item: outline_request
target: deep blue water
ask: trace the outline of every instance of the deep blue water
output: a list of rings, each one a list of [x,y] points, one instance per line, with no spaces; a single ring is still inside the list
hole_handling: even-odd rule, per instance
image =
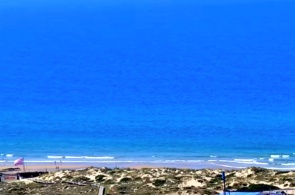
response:
[[[286,157],[290,162],[294,158],[295,146],[295,65],[295,1],[270,1],[255,0],[247,2],[215,1],[206,2],[180,1],[162,1],[148,0],[139,2],[127,1],[79,1],[46,1],[0,0],[0,153],[4,155],[24,156],[28,159],[47,159],[47,155],[96,156],[112,156],[116,160],[167,160],[171,159],[190,160],[209,159],[213,155],[222,159],[247,158],[267,161],[273,155],[291,155]]]

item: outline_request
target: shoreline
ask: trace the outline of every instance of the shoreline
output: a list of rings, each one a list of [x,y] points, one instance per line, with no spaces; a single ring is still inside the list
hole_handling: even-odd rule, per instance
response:
[[[88,162],[74,161],[42,161],[44,162],[36,161],[28,161],[30,162],[25,162],[25,166],[26,170],[36,170],[45,169],[49,170],[68,169],[75,169],[91,167],[95,167],[122,168],[167,168],[190,169],[222,169],[226,170],[235,169],[243,169],[252,166],[235,166],[227,165],[209,161],[187,162],[180,162],[176,163],[170,162],[138,162],[122,161],[118,162],[110,161]],[[0,168],[4,168],[15,167],[12,161],[8,161],[4,164],[0,164]],[[23,169],[23,166],[17,166],[22,169]]]
[[[83,156],[71,155],[51,155],[34,157],[30,156],[21,156],[12,153],[8,154],[1,154],[0,163],[0,167],[5,166],[14,166],[13,163],[16,159],[23,157],[26,165],[37,165],[60,166],[66,164],[85,167],[93,166],[98,167],[108,167],[112,168],[117,167],[143,167],[141,166],[156,167],[185,168],[196,169],[208,168],[215,169],[222,169],[226,170],[231,169],[241,169],[249,167],[260,167],[269,169],[284,170],[295,170],[295,154],[282,154],[280,155],[276,154],[260,157],[234,156],[230,157],[214,155],[204,156],[169,156],[165,157],[155,156],[143,156],[133,157],[110,155],[93,156],[87,155]]]
[[[149,158],[128,158],[124,157],[102,156],[48,156],[44,158],[32,158],[28,156],[25,156],[24,161],[28,169],[36,169],[33,167],[39,167],[43,169],[53,170],[55,169],[70,168],[99,167],[118,168],[147,167],[156,167],[175,168],[198,169],[221,169],[225,170],[238,169],[244,169],[248,167],[258,167],[276,170],[295,170],[295,159],[289,155],[271,155],[270,158],[266,157],[262,158],[240,158],[211,156],[207,158],[197,158],[192,157],[189,159],[174,158],[167,159],[163,159],[155,157]],[[14,161],[21,157],[8,154],[7,155],[1,154],[2,159],[0,161],[0,168],[5,167],[14,167]]]
[[[295,171],[295,166],[265,166],[265,164],[253,164],[245,162],[235,163],[237,162],[225,162],[221,160],[220,161],[216,160],[217,161],[210,161],[188,162],[180,162],[176,163],[162,162],[161,163],[157,162],[149,163],[151,162],[132,162],[128,161],[114,162],[110,161],[88,162],[59,161],[45,161],[47,162],[33,161],[25,162],[25,171],[53,171],[71,169],[78,170],[76,169],[81,169],[89,167],[96,167],[119,168],[133,168],[137,169],[144,168],[166,168],[189,169],[194,169],[196,170],[201,169],[224,170],[236,170],[245,169],[251,167],[256,167],[268,169],[272,170],[291,171]],[[17,167],[23,170],[23,165],[18,166],[14,166],[13,161],[7,161],[4,163],[0,163],[0,169],[10,168]]]

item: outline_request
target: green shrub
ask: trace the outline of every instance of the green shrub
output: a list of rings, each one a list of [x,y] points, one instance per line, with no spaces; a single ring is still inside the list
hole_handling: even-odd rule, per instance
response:
[[[236,190],[239,192],[254,192],[261,191],[274,190],[281,189],[276,186],[265,184],[251,184],[247,187],[243,187]]]
[[[123,183],[127,183],[131,181],[132,181],[132,179],[128,177],[124,177],[126,178],[123,178],[119,181]]]
[[[104,175],[97,175],[95,178],[96,183],[97,182],[101,182],[104,181],[106,176]]]
[[[91,180],[87,177],[83,176],[78,176],[80,177],[75,177],[73,180],[73,181],[78,182],[85,182]]]
[[[164,185],[166,182],[165,180],[161,179],[156,179],[153,183],[153,185],[158,186],[156,187]]]

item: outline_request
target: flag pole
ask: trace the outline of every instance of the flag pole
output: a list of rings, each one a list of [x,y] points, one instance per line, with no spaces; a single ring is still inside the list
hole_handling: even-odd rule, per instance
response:
[[[226,178],[224,170],[222,173],[223,187],[223,194],[226,195]]]

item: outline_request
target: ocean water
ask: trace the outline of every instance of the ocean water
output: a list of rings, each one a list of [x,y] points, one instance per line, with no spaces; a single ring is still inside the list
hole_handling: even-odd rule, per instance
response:
[[[161,164],[165,166],[176,166],[197,167],[201,165],[209,166],[228,167],[258,166],[295,169],[295,46],[295,2],[286,0],[278,1],[258,0],[236,2],[227,0],[213,1],[162,1],[148,0],[137,2],[129,0],[50,1],[16,0],[0,0],[0,151],[1,157],[0,164],[11,163],[17,158],[24,157],[28,163],[61,161],[105,164],[112,166],[143,164]]]

